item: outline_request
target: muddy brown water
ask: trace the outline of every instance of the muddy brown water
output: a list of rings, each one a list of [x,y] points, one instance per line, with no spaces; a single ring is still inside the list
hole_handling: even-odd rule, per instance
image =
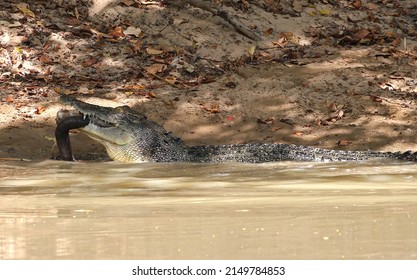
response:
[[[383,161],[352,163],[300,163],[288,162],[261,164],[191,164],[183,163],[126,165],[110,162],[69,163],[54,161],[39,162],[0,162],[0,259],[417,259],[417,164]]]

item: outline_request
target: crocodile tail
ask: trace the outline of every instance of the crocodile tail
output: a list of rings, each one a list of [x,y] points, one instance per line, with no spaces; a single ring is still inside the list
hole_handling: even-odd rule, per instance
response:
[[[417,152],[409,151],[405,151],[407,152],[400,152],[394,153],[395,157],[396,158],[400,160],[409,161],[417,161]]]

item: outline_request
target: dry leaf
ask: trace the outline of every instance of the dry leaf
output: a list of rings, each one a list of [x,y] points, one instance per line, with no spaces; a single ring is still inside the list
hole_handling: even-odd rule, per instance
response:
[[[402,39],[401,37],[397,37],[391,44],[393,46],[397,47],[402,43]]]
[[[219,104],[215,104],[211,105],[211,107],[210,112],[213,113],[218,113],[220,112],[220,108]]]
[[[178,79],[174,76],[169,76],[165,78],[165,81],[169,82],[171,84],[175,84],[177,80]]]
[[[84,60],[82,64],[83,67],[89,67],[95,64],[95,62],[96,64],[98,60],[96,58],[92,57],[91,58]]]
[[[272,132],[278,131],[278,130],[282,129],[282,126],[276,125],[277,126],[273,126],[270,130]]]
[[[79,19],[75,18],[69,18],[65,20],[65,22],[67,25],[71,25],[73,26],[78,25],[82,22]]]
[[[397,36],[395,32],[391,31],[385,31],[384,34],[386,37],[391,38],[395,38]],[[389,51],[388,49],[387,51]]]
[[[45,107],[41,105],[42,106],[38,106],[36,109],[36,114],[40,114],[46,110],[46,107]]]
[[[49,76],[51,73],[51,67],[50,67],[46,68],[46,70],[44,72],[44,76]]]
[[[112,35],[106,34],[98,31],[94,29],[87,26],[82,26],[83,29],[87,30],[92,33],[98,36],[99,37],[110,38],[108,39],[112,38]]]
[[[360,9],[362,6],[362,1],[361,0],[357,0],[353,3],[353,7],[357,9]]]
[[[334,118],[335,117],[337,119],[341,119],[344,115],[344,111],[342,110],[338,110],[335,114]]]
[[[299,38],[292,32],[282,32],[279,34],[279,38],[284,38],[288,41],[292,43],[297,44],[299,42]]]
[[[346,146],[351,144],[352,142],[352,141],[344,139],[342,140],[340,140],[336,143],[340,146]]]
[[[116,38],[124,37],[125,35],[122,27],[118,26],[113,29],[113,30],[109,32],[109,36],[110,35]]]
[[[141,48],[141,44],[142,45],[140,41],[138,40],[137,39],[134,45],[134,50],[135,52],[139,52]]]
[[[124,32],[125,35],[132,35],[138,37],[141,33],[141,29],[135,27],[129,26]]]
[[[272,34],[273,32],[273,28],[269,28],[263,31],[264,36],[268,36]]]
[[[363,39],[369,35],[370,33],[371,32],[366,29],[362,29],[360,30],[354,34],[354,38],[358,41],[362,40]]]
[[[40,55],[39,57],[39,61],[45,64],[49,64],[52,63],[51,57],[50,59],[48,56],[44,55]]]
[[[146,95],[147,98],[157,98],[157,95],[153,92],[147,92]]]
[[[331,103],[329,106],[330,111],[334,112],[337,111],[337,105],[335,103]]]
[[[331,11],[326,9],[320,9],[319,11],[320,15],[324,16],[328,16],[331,15]]]
[[[14,100],[13,96],[10,95],[6,97],[6,102],[11,103],[15,102],[14,101]]]
[[[380,7],[376,4],[372,3],[368,3],[367,5],[366,3],[366,7],[370,10],[379,10]]]
[[[70,95],[71,93],[71,91],[67,89],[63,89],[59,87],[55,87],[54,86],[53,91],[56,93],[64,95]]]
[[[256,49],[256,46],[253,46],[249,48],[248,51],[249,55],[252,57],[253,57]]]
[[[281,48],[285,47],[285,46],[288,42],[288,40],[284,37],[282,37],[277,40],[279,41],[273,41],[272,44],[275,45],[280,46]]]
[[[28,8],[30,6],[26,3],[18,3],[20,4],[16,4],[16,6],[25,16],[35,18],[35,14]]]
[[[143,85],[124,85],[124,88],[130,90],[140,90],[145,89],[145,86]]]
[[[294,133],[293,131],[293,135],[298,136],[302,136],[303,134],[303,133],[299,131],[295,131]]]
[[[90,91],[87,85],[82,85],[78,88],[78,92],[82,94],[90,94]]]
[[[166,69],[167,66],[164,64],[155,63],[157,64],[153,64],[146,68],[146,71],[152,74],[154,74],[162,72]]]
[[[146,48],[147,53],[151,55],[160,55],[164,53],[164,51],[162,50],[160,50],[152,48]]]
[[[210,104],[212,105],[204,104],[200,104],[203,109],[211,113],[218,113],[220,112],[220,108],[219,104]]]
[[[22,24],[21,23],[17,21],[13,21],[13,23],[10,23],[7,21],[0,20],[0,26],[5,26],[9,28],[18,27],[22,26]]]
[[[264,51],[259,51],[258,54],[258,56],[256,57],[261,58],[270,58],[271,56],[268,52]]]

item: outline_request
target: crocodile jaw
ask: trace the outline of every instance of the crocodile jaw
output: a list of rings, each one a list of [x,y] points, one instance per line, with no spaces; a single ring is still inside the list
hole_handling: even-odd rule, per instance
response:
[[[104,145],[108,143],[115,145],[123,146],[128,144],[133,141],[132,136],[128,133],[120,129],[116,126],[106,127],[102,127],[90,122],[87,126],[78,128],[87,134],[90,137],[98,141]]]
[[[128,133],[120,129],[116,126],[112,127],[101,127],[93,123],[91,123],[86,126],[79,129],[85,133],[91,138],[102,144],[105,148],[110,158],[116,161],[131,163],[145,162],[146,160],[138,156],[142,153],[135,152],[134,138]]]
[[[111,107],[103,107],[83,102],[71,96],[61,96],[60,100],[65,104],[71,106],[83,116],[89,120],[88,124],[84,126],[78,126],[77,128],[98,142],[105,146],[108,154],[113,160],[132,163],[144,162],[171,161],[184,161],[189,160],[188,147],[184,145],[180,139],[174,137],[161,126],[150,120],[143,114],[135,111],[127,106]]]

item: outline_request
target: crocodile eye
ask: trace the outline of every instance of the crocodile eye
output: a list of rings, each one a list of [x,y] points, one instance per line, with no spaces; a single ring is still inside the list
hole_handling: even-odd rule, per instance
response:
[[[124,108],[122,107],[116,107],[115,110],[116,113],[122,113],[124,110]]]
[[[130,107],[126,105],[122,105],[124,106],[119,106],[114,109],[116,113],[120,113],[127,112],[129,111]]]

